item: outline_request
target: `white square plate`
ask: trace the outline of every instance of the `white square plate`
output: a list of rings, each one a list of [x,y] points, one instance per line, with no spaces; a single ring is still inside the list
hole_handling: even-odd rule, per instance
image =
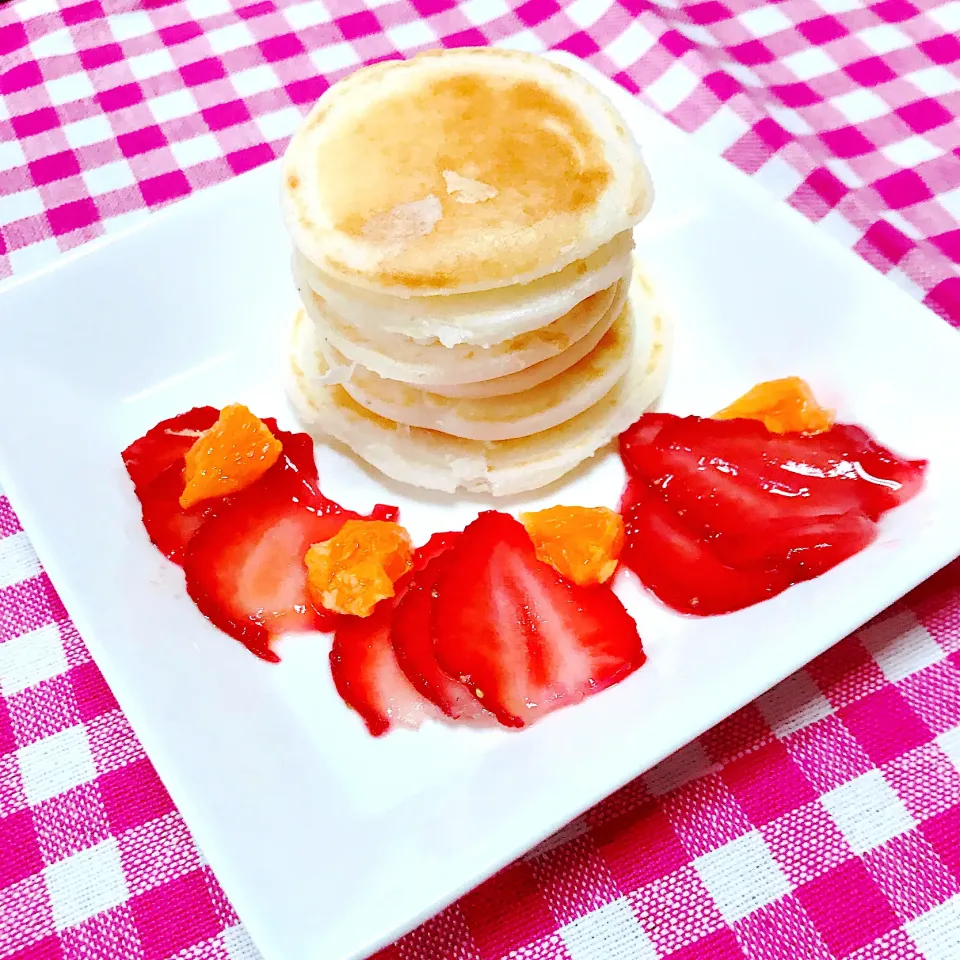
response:
[[[88,247],[37,277],[9,284],[0,293],[4,374],[0,383],[0,458],[5,486],[81,633],[251,934],[269,960],[344,960],[364,954],[406,930],[830,646],[960,552],[960,340],[945,324],[801,218],[587,68],[565,57],[612,96],[644,146],[659,194],[654,211],[637,232],[640,254],[677,320],[674,367],[662,407],[669,411],[711,413],[758,381],[790,374],[803,375],[843,419],[861,423],[898,451],[931,460],[926,488],[914,501],[885,518],[879,543],[826,575],[736,615],[702,620],[674,617],[625,580],[620,588],[645,640],[650,663],[616,688],[519,733],[426,727],[373,740],[335,695],[326,665],[327,640],[313,636],[285,640],[280,666],[265,665],[203,621],[183,592],[181,574],[149,545],[120,458],[121,448],[157,421],[198,404],[240,401],[293,427],[282,393],[283,351],[295,301],[278,201],[276,164],[181,203],[120,240]],[[461,526],[485,501],[430,497],[380,481],[342,455],[317,449],[324,492],[361,510],[379,500],[398,503],[418,543],[432,530]],[[623,478],[617,457],[609,454],[541,500],[615,504]]]

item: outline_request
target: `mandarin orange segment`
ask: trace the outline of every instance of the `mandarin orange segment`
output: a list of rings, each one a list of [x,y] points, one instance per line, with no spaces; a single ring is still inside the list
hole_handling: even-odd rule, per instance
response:
[[[750,419],[762,421],[770,432],[779,434],[796,432],[810,435],[820,433],[830,429],[834,422],[834,413],[819,404],[808,384],[797,376],[759,383],[733,403],[714,415],[714,419]]]
[[[620,515],[608,508],[600,507],[595,508],[558,506],[539,511],[521,514],[519,518],[526,529],[534,545],[538,559],[549,564],[564,577],[579,585],[600,584],[610,578],[615,571],[624,540],[624,526]]]
[[[264,423],[242,404],[233,404],[223,408],[216,423],[199,437],[186,454],[185,487],[179,501],[182,508],[186,509],[201,501],[234,493],[249,486],[262,476],[278,459],[283,446]]]
[[[369,616],[379,601],[394,596],[394,584],[412,568],[412,541],[406,529],[395,522],[363,520],[347,520],[334,538],[311,545],[305,557],[310,595],[316,605],[330,611],[362,617]]]

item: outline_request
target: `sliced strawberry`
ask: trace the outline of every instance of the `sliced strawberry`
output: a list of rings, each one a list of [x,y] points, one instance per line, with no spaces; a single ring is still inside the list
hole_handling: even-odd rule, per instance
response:
[[[680,612],[702,616],[732,612],[770,598],[790,586],[790,575],[760,569],[740,570],[727,565],[718,559],[710,542],[684,525],[668,504],[642,481],[632,480],[628,485],[621,507],[625,523],[625,544],[620,558],[622,564],[633,570],[646,588],[668,606]]]
[[[215,423],[219,416],[219,410],[210,406],[202,406],[163,421],[128,446],[122,453],[124,464],[138,492],[173,464],[182,463],[186,453],[198,437]]]
[[[922,477],[923,463],[903,460],[870,439],[863,431],[840,424],[818,435],[772,434],[757,420],[719,421],[693,417],[683,418],[657,414],[655,424],[645,424],[645,416],[621,438],[621,452],[628,472],[662,491],[663,497],[689,527],[725,535],[762,538],[765,526],[789,518],[799,521],[857,511],[874,518],[916,492]]]
[[[143,523],[150,539],[165,557],[178,564],[182,564],[185,550],[189,542],[215,508],[211,502],[203,502],[185,510],[180,505],[179,500],[184,488],[184,463],[173,463],[155,478],[140,489],[138,495],[141,503]]]
[[[488,715],[466,685],[450,676],[441,669],[434,652],[431,628],[434,588],[441,572],[449,560],[449,549],[460,534],[443,533],[434,535],[415,555],[413,576],[406,591],[397,604],[393,615],[391,639],[398,664],[415,688],[449,717],[454,719],[475,720]]]
[[[203,614],[217,626],[247,646],[255,654],[274,663],[280,658],[270,649],[270,638],[282,633],[327,628],[333,623],[333,615],[316,611],[309,600],[304,556],[311,544],[332,537],[352,514],[320,495],[312,483],[304,479],[298,466],[283,456],[265,475],[250,487],[215,504],[210,515],[188,545],[184,562],[187,590]]]
[[[715,554],[725,563],[734,567],[775,569],[788,575],[793,583],[815,578],[868,546],[876,537],[877,524],[856,510],[841,515],[796,519],[784,518],[765,525],[762,536],[718,537],[712,542]]]
[[[608,586],[580,587],[564,580],[550,566],[537,559],[534,547],[522,524],[507,514],[488,510],[468,526],[448,553],[449,563],[441,570],[435,589],[432,623],[435,656],[442,670],[467,684],[482,703],[505,726],[523,727],[556,708],[576,702],[615,683],[637,669],[645,659],[635,623]]]
[[[397,597],[380,603],[368,618],[342,617],[338,623],[330,655],[331,671],[336,688],[343,700],[360,715],[372,736],[381,736],[394,726],[416,727],[426,717],[438,717],[440,712],[413,687],[397,663],[391,640],[391,622]],[[397,584],[398,592],[403,590],[410,577]]]

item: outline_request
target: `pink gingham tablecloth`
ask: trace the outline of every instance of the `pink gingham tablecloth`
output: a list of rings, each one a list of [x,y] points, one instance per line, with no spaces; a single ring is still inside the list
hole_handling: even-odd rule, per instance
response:
[[[0,279],[35,269],[85,241],[146,219],[152,210],[277,157],[301,116],[331,83],[360,64],[429,47],[493,43],[537,51],[562,48],[590,61],[805,215],[954,325],[960,325],[960,38],[960,2],[832,0],[653,2],[646,0],[466,0],[179,0],[14,0],[0,7]],[[960,956],[960,565],[955,563],[894,608],[380,955],[382,960],[829,960],[958,960]],[[44,960],[104,958],[254,960],[258,955],[65,612],[7,501],[0,495],[0,958]]]

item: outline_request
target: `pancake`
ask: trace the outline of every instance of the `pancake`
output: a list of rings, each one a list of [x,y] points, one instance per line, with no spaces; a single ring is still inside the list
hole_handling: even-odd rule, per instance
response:
[[[373,335],[362,331],[334,313],[316,293],[301,283],[299,289],[304,306],[315,326],[318,339],[333,346],[348,363],[356,363],[387,379],[431,388],[470,383],[480,384],[513,374],[549,359],[558,357],[592,331],[605,317],[619,295],[625,291],[629,281],[625,278],[618,283],[578,303],[567,314],[540,330],[532,331],[486,348],[465,344],[447,347],[438,342],[419,344],[407,337],[383,332]]]
[[[404,297],[460,294],[525,283],[556,272],[586,257],[641,220],[652,203],[652,187],[637,146],[610,102],[584,78],[546,59],[518,51],[480,48],[436,51],[359,70],[326,92],[295,134],[284,157],[281,195],[286,224],[296,247],[313,264],[337,280],[372,291]]]
[[[635,338],[631,311],[624,306],[619,316],[592,351],[561,374],[521,392],[479,399],[449,398],[395,381],[385,380],[358,367],[342,384],[344,390],[361,406],[386,419],[467,439],[497,441],[521,438],[551,428],[576,416],[601,399],[625,373],[631,362]]]
[[[391,478],[418,487],[452,493],[461,490],[503,496],[535,490],[558,479],[597,452],[631,424],[658,398],[666,379],[670,350],[669,323],[658,307],[652,312],[652,337],[647,351],[633,351],[631,368],[598,402],[582,413],[560,425],[521,439],[487,442],[459,438],[416,427],[399,424],[375,414],[356,403],[340,385],[318,386],[307,377],[299,357],[316,355],[310,336],[310,325],[303,311],[299,311],[294,326],[288,393],[302,423],[317,439],[335,439],[352,450],[355,454]],[[633,296],[650,297],[649,287],[637,285]]]
[[[294,271],[328,306],[329,310],[356,328],[374,337],[381,332],[397,334],[421,343],[436,341],[449,348],[462,343],[484,346],[490,346],[553,323],[583,300],[615,283],[629,270],[633,244],[632,232],[625,231],[585,258],[571,264],[559,272],[522,285],[459,295],[403,298],[366,291],[328,276],[300,254],[296,253]]]

